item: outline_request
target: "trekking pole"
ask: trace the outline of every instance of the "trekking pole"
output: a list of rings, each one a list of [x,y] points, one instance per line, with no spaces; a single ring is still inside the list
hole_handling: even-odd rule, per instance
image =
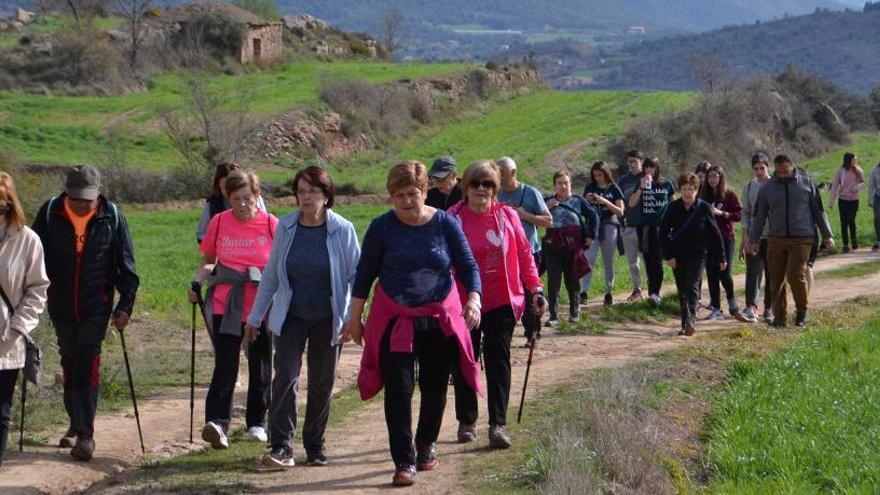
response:
[[[527,362],[527,366],[521,396],[517,418],[517,423],[521,422],[522,415],[527,386],[536,342],[536,340],[534,337],[529,341],[530,347],[529,354]]]
[[[25,407],[27,391],[27,378],[23,373],[22,378],[22,386],[21,409],[20,434],[19,443],[19,451],[22,452],[24,439],[23,441],[25,418]]]
[[[196,320],[196,313],[197,303],[192,303],[192,314],[191,337],[191,369],[190,392],[190,419],[189,440],[193,444],[194,405],[195,359]],[[200,292],[200,288],[195,280],[192,285],[193,292],[194,291]]]
[[[145,450],[139,414],[133,382],[130,364],[124,337],[124,333],[123,328],[117,327],[120,338],[129,385],[131,398],[133,403],[134,411],[142,453],[145,454]]]

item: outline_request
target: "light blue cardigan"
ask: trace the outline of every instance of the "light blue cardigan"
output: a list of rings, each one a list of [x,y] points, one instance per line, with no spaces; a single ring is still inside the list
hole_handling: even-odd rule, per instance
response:
[[[259,327],[267,310],[271,307],[267,328],[272,333],[279,336],[286,319],[293,294],[287,274],[286,263],[294,240],[299,219],[301,214],[298,209],[279,220],[270,256],[262,275],[255,301],[247,321],[249,325]],[[333,333],[332,345],[338,345],[343,322],[348,318],[351,290],[360,256],[360,248],[353,224],[331,210],[327,208],[327,247],[330,261],[332,298],[331,303],[333,315]]]

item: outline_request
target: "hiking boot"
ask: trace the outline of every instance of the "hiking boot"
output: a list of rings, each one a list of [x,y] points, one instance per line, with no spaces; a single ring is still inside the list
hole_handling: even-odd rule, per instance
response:
[[[613,298],[612,294],[608,293],[609,294],[605,294],[603,302],[604,306],[609,306],[613,305]]]
[[[328,465],[328,460],[326,456],[323,451],[314,451],[316,452],[307,453],[307,465],[315,467],[324,466]]]
[[[295,461],[292,455],[292,450],[289,446],[279,445],[277,446],[273,446],[269,452],[263,455],[261,459],[261,466],[272,469],[283,469],[295,467]]]
[[[588,296],[586,292],[581,292],[579,295],[579,304],[582,305],[586,305],[588,302]]]
[[[491,425],[489,431],[489,440],[490,446],[494,449],[507,449],[511,447],[511,440],[504,425]]]
[[[876,252],[879,251],[880,251],[880,243],[875,243],[872,247],[872,251]]]
[[[93,438],[86,437],[83,435],[78,435],[76,438],[76,443],[70,452],[70,455],[76,459],[83,461],[90,461],[93,457],[95,446],[95,442]]]
[[[806,326],[807,320],[807,313],[805,312],[799,312],[796,314],[795,325],[796,327],[800,327],[802,328]]]
[[[60,439],[58,444],[59,448],[65,448],[69,449],[75,447],[77,437],[76,432],[72,429],[68,429],[65,433]]]
[[[458,443],[468,443],[476,440],[476,433],[474,424],[466,424],[460,422],[458,428],[457,437]],[[528,341],[525,347],[530,347]]]
[[[416,460],[417,464],[416,469],[419,471],[430,471],[436,469],[439,465],[436,455],[436,444],[433,442],[428,442],[420,445],[417,449],[417,455]]]
[[[416,475],[416,467],[408,464],[404,464],[397,467],[392,480],[392,486],[413,486]]]
[[[719,309],[712,309],[710,313],[705,319],[708,320],[712,321],[721,319],[725,318],[723,312]]]
[[[635,289],[627,299],[627,302],[632,302],[640,300],[643,298],[642,293],[640,289]]]
[[[268,441],[268,437],[264,427],[260,426],[253,426],[248,429],[248,439],[252,441],[266,442]]]
[[[545,324],[545,327],[554,328],[558,327],[559,323],[558,317],[552,316],[551,317]]]
[[[210,443],[212,448],[216,450],[227,449],[229,445],[227,436],[220,425],[213,422],[207,422],[202,429],[201,436],[204,441]]]
[[[757,318],[755,314],[754,309],[749,305],[743,312],[739,313],[735,316],[739,321],[747,323],[753,323],[757,322]]]
[[[648,300],[649,300],[649,304],[655,308],[659,308],[661,305],[662,300],[658,294],[650,294]]]

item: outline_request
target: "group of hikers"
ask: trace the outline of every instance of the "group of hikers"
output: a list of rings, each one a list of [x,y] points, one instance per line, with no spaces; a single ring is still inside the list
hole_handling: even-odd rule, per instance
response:
[[[352,224],[333,210],[337,193],[328,171],[313,165],[300,170],[292,181],[298,209],[279,219],[267,212],[258,176],[231,163],[218,165],[196,236],[202,257],[187,295],[193,305],[200,304],[213,348],[214,362],[201,437],[215,449],[227,449],[241,348],[246,347],[249,377],[245,418],[248,438],[270,445],[260,464],[272,470],[295,466],[293,452],[303,357],[307,363],[307,402],[301,435],[308,466],[326,465],[325,437],[335,376],[343,344],[352,341],[363,347],[357,386],[364,401],[384,390],[384,409],[396,486],[412,485],[417,472],[437,469],[437,444],[451,375],[460,443],[477,440],[478,394],[488,396],[488,445],[501,449],[512,446],[506,427],[511,383],[511,346],[517,321],[523,325],[527,346],[539,340],[544,312],[549,312],[548,327],[559,325],[559,291],[565,283],[570,321],[577,322],[590,289],[592,269],[601,250],[604,269],[604,305],[614,304],[614,256],[625,255],[633,285],[629,300],[660,306],[665,261],[673,271],[681,310],[681,335],[694,335],[704,271],[709,288],[708,319],[722,319],[721,288],[725,291],[730,315],[743,322],[756,322],[760,316],[774,327],[786,326],[786,291],[790,285],[796,305],[795,326],[806,324],[812,265],[820,244],[833,248],[832,234],[816,184],[786,156],[756,153],[751,160],[753,175],[739,197],[728,185],[724,168],[704,162],[672,182],[662,174],[660,160],[635,150],[626,153],[626,172],[617,181],[607,162],[592,163],[583,195],[573,192],[571,170],[556,171],[549,197],[521,181],[514,159],[476,160],[460,176],[453,157],[438,158],[430,168],[415,160],[393,165],[385,183],[394,208],[372,221],[361,243]],[[122,331],[128,323],[139,284],[130,233],[123,213],[100,193],[101,174],[92,166],[77,166],[68,173],[64,192],[44,203],[28,229],[11,175],[0,172],[0,288],[5,302],[0,309],[0,458],[6,446],[16,379],[25,361],[25,342],[47,304],[59,347],[69,428],[59,443],[77,459],[89,461],[95,452],[94,423],[98,398],[101,346],[111,323]],[[860,189],[867,182],[880,243],[880,164],[866,180],[854,154],[847,153],[832,183],[829,207],[838,199],[845,251],[859,248],[854,225]],[[738,306],[730,270],[736,253],[735,226],[741,222],[740,254],[746,262],[745,307]],[[418,423],[413,437],[412,400],[417,380],[421,396]],[[479,355],[486,372],[486,391],[481,384]],[[643,292],[640,262],[644,263],[648,284]],[[758,306],[762,278],[765,288],[762,308]],[[541,275],[547,271],[546,299]]]

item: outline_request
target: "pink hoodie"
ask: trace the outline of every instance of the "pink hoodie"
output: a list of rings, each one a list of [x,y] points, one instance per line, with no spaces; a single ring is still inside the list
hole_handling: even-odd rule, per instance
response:
[[[837,197],[846,201],[854,201],[859,199],[859,193],[865,182],[863,171],[858,167],[854,167],[848,170],[841,167],[835,175],[832,183],[829,203],[833,206]]]
[[[377,394],[383,387],[382,375],[380,365],[380,348],[383,335],[390,322],[396,318],[397,320],[391,330],[390,348],[392,352],[413,352],[414,330],[413,319],[421,317],[437,318],[445,336],[455,338],[458,343],[461,371],[469,386],[482,396],[483,392],[479,379],[479,366],[475,359],[470,333],[462,316],[462,307],[457,287],[453,284],[445,300],[417,307],[408,307],[397,303],[385,294],[380,284],[376,284],[369,315],[364,333],[364,348],[357,382],[362,400],[368,400]]]

